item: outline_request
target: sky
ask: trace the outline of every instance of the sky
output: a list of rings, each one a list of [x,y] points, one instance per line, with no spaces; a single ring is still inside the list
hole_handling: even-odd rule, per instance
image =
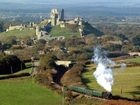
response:
[[[71,6],[70,4],[78,6],[86,5],[86,6],[90,5],[91,6],[98,6],[113,7],[125,7],[123,6],[128,7],[128,6],[131,7],[140,7],[140,0],[0,0],[0,3],[4,2],[8,3],[6,2],[11,3],[15,3],[30,4],[43,4],[47,5],[45,4],[61,5],[66,5]]]
[[[49,3],[47,2],[51,3],[55,3],[53,2],[58,3],[56,2],[61,3],[68,3],[72,2],[75,3],[73,2],[79,3],[77,2],[81,3],[90,2],[94,2],[92,3],[97,2],[97,3],[100,2],[117,2],[130,3],[130,2],[133,3],[140,3],[140,0],[0,0],[0,2],[10,2],[23,3],[35,2],[40,3]]]

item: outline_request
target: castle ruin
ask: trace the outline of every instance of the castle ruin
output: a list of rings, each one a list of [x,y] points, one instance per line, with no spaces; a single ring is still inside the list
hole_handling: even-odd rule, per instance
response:
[[[79,29],[80,30],[78,30],[81,36],[83,36],[83,22],[84,22],[82,18],[78,17],[74,18],[75,19],[66,20],[65,17],[65,13],[63,8],[59,13],[58,9],[52,9],[50,14],[50,18],[48,19],[43,20],[46,22],[47,20],[47,24],[45,24],[45,25],[41,27],[37,26],[36,29],[36,33],[38,41],[41,37],[42,37],[46,35],[48,35],[49,32],[48,31],[49,28],[56,26],[60,26],[61,28],[65,28],[67,24],[68,25],[77,25]]]

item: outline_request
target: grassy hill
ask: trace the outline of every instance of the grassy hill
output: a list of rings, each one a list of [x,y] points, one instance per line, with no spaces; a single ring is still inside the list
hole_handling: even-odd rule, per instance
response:
[[[65,36],[66,38],[74,36],[79,37],[80,37],[80,34],[78,30],[76,30],[76,31],[71,29],[71,28],[68,27],[62,28],[59,26],[54,26],[51,30],[50,35],[54,36],[52,37]]]
[[[79,30],[79,26],[75,25],[66,25],[66,27],[64,28],[62,28],[59,26],[52,27],[50,34],[53,36],[65,36],[66,38],[69,37],[76,36],[77,37],[81,37],[80,34]],[[83,24],[85,25],[83,27],[84,33],[83,31],[84,35],[88,35],[93,34],[91,35],[100,36],[104,34],[99,30],[93,27],[87,22]]]
[[[14,36],[17,38],[22,39],[24,39],[35,35],[35,29],[31,29],[33,30],[27,28],[23,30],[13,30],[6,32],[4,32],[0,33],[0,38],[1,36],[0,40],[7,40],[9,37]]]

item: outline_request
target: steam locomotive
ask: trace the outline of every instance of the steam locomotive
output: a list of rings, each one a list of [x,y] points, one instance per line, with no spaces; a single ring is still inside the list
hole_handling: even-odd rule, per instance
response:
[[[92,96],[106,99],[111,99],[112,98],[112,94],[109,92],[101,92],[94,90],[88,89],[83,87],[73,86],[68,86],[70,87],[65,87],[65,89],[69,90],[83,94],[85,94],[89,96]]]

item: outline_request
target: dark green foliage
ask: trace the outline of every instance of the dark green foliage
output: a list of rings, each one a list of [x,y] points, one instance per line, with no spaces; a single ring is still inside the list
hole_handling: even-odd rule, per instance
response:
[[[11,44],[5,43],[1,46],[3,51],[4,50],[11,48]]]
[[[135,44],[133,45],[137,45],[140,46],[140,35],[135,36],[132,40],[132,42]]]
[[[101,23],[97,25],[97,28],[101,30],[105,35],[110,35],[117,36],[123,40],[131,40],[133,37],[138,36],[140,35],[139,25],[135,24],[125,24],[121,25],[108,23]]]
[[[0,22],[0,32],[3,32],[4,30],[4,23],[2,22]]]
[[[123,45],[121,51],[127,53],[133,50],[133,45],[131,44],[125,44],[127,45]]]
[[[111,58],[113,58],[123,56],[129,56],[129,54],[121,52],[110,52],[112,53],[108,53],[107,56]]]
[[[119,35],[115,35],[117,36],[122,40],[127,40],[129,39],[125,36],[127,35],[121,34],[117,34]]]
[[[49,54],[41,56],[40,61],[40,65],[41,69],[45,69],[43,70],[54,68],[55,64],[55,60],[57,60],[57,57],[54,55],[49,53]]]
[[[96,36],[102,36],[104,33],[99,30],[98,29],[93,27],[92,25],[87,22],[85,22],[84,25],[84,35],[93,34]]]
[[[8,55],[4,56],[6,55],[0,55],[0,74],[7,74],[14,73],[20,70],[25,68],[25,66],[23,62],[21,61],[20,60],[20,59],[16,57],[18,56]]]
[[[109,44],[104,47],[104,48],[110,51],[121,51],[122,45],[114,44]]]
[[[133,51],[138,52],[140,52],[140,46],[135,46],[134,48],[133,46]]]
[[[39,39],[38,43],[44,45],[46,44],[46,40],[44,39]]]
[[[69,38],[71,39],[67,39],[65,43],[66,47],[71,47],[69,46],[76,47],[81,45],[85,45],[85,41],[83,39],[79,38]]]
[[[33,40],[29,38],[29,39],[26,40],[26,44],[29,46],[33,45]]]

